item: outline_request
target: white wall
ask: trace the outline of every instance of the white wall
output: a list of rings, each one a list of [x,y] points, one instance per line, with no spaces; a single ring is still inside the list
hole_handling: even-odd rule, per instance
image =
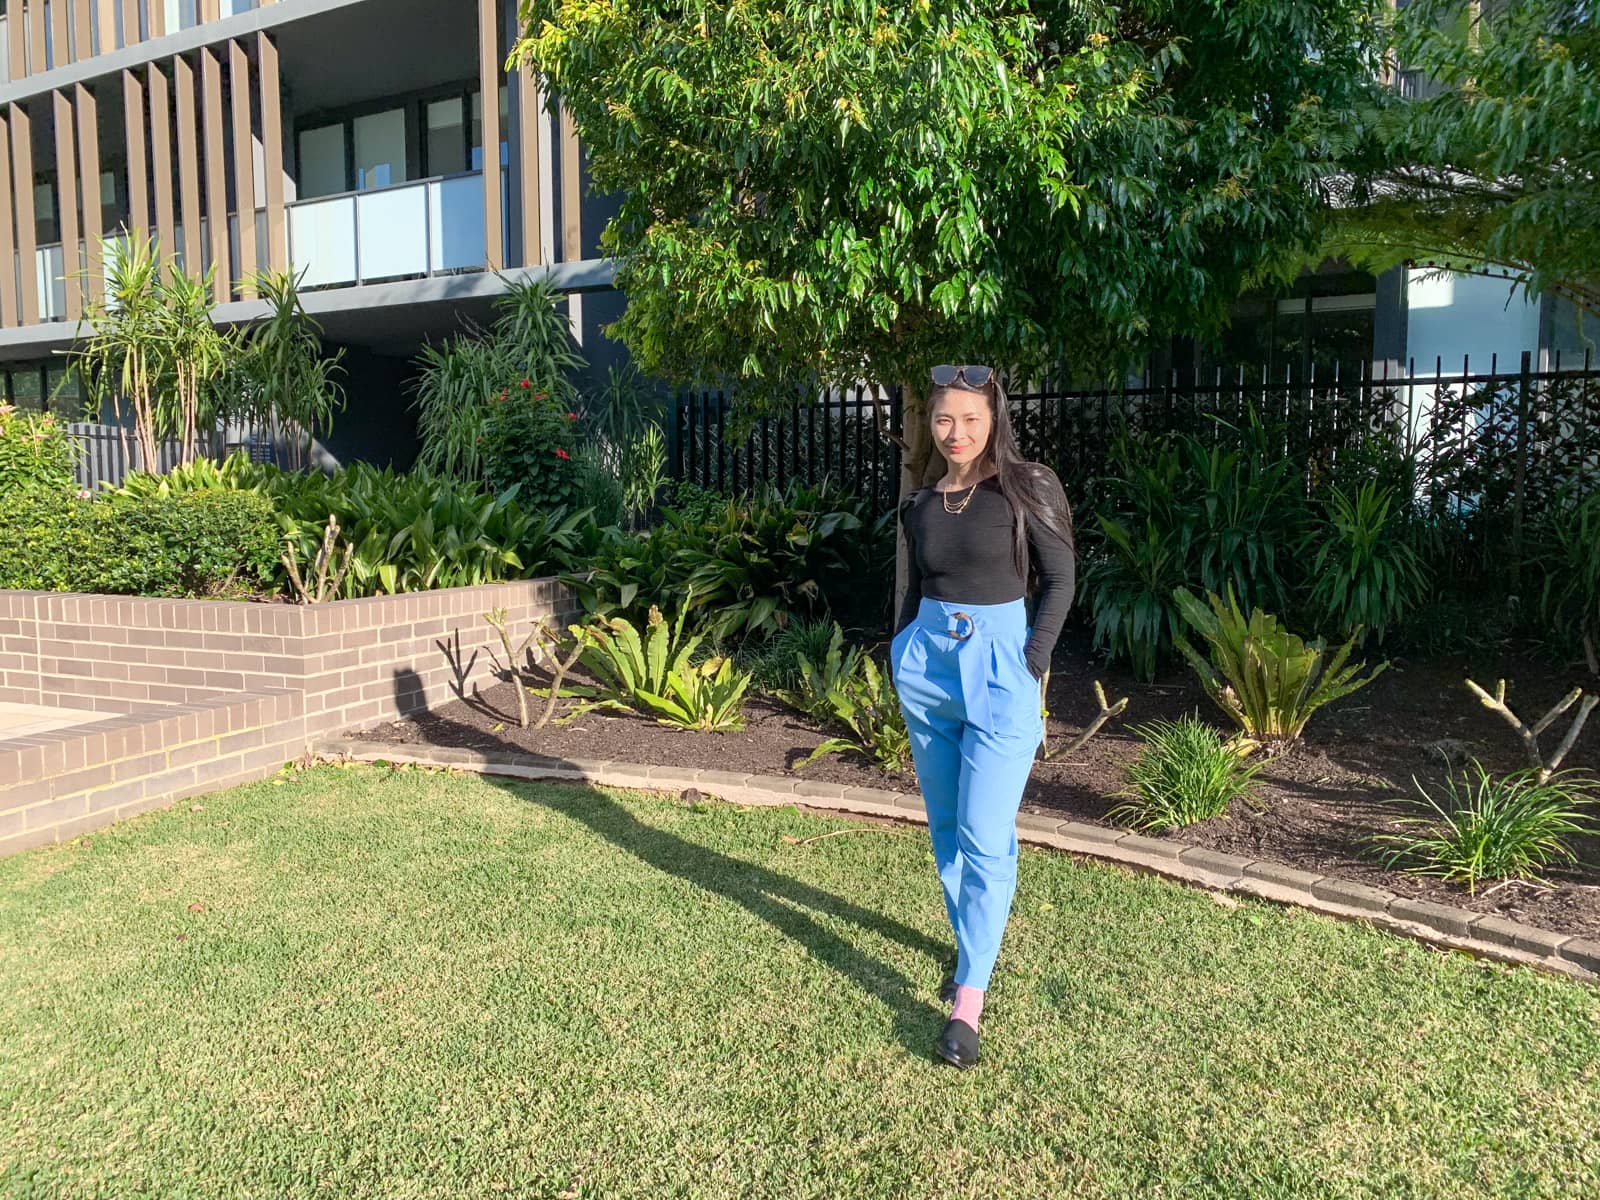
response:
[[[1459,375],[1464,354],[1469,356],[1473,374],[1488,373],[1494,356],[1498,372],[1517,371],[1522,350],[1539,351],[1539,304],[1527,301],[1520,290],[1513,296],[1511,280],[1478,275],[1445,273],[1413,268],[1408,273],[1406,291],[1407,323],[1406,355],[1419,379],[1434,375],[1437,359],[1444,375]]]

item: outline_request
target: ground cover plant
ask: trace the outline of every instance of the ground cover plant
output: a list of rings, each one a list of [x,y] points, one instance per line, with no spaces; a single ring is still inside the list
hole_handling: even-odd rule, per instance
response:
[[[1170,722],[1153,722],[1133,730],[1144,742],[1139,754],[1127,767],[1128,787],[1118,795],[1125,801],[1107,814],[1110,819],[1141,829],[1166,831],[1222,816],[1234,800],[1251,798],[1251,782],[1260,769],[1215,729],[1192,715]]]
[[[1596,781],[1580,772],[1556,772],[1544,778],[1529,770],[1496,777],[1475,761],[1463,776],[1450,775],[1440,800],[1418,785],[1418,799],[1398,801],[1414,811],[1393,822],[1406,832],[1377,836],[1374,843],[1385,848],[1384,863],[1465,883],[1471,890],[1488,880],[1533,879],[1551,864],[1576,862],[1571,839],[1595,828]]]
[[[800,842],[858,824],[832,816],[409,770],[325,767],[217,795],[0,863],[0,1093],[0,1193],[58,1198],[397,1196],[735,1197],[965,1195],[1398,1197],[1579,1198],[1600,1178],[1600,993],[1571,981],[1433,951],[1412,942],[1257,900],[1224,907],[1202,892],[1028,848],[985,1023],[984,1068],[968,1075],[941,1068],[928,1051],[945,1015],[934,999],[950,934],[921,828]]]

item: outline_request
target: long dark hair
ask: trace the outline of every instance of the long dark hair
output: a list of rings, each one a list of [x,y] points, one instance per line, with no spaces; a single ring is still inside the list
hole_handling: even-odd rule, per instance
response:
[[[984,388],[975,390],[987,393],[993,425],[983,461],[993,467],[997,483],[1014,513],[1014,556],[1018,573],[1030,590],[1033,585],[1027,539],[1027,521],[1036,521],[1063,541],[1076,553],[1071,508],[1058,477],[1049,467],[1024,458],[1017,444],[1010,419],[1008,398],[996,373]],[[941,387],[936,385],[929,396],[929,408],[942,393],[956,389],[955,385]]]

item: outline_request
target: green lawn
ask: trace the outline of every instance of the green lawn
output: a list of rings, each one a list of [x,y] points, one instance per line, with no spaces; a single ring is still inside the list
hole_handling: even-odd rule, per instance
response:
[[[152,814],[74,844],[0,862],[0,1195],[35,1197],[714,1197],[1591,1197],[1600,1192],[1600,990],[1528,969],[1507,969],[1266,903],[1225,907],[1199,891],[1029,850],[985,1026],[984,1064],[965,1074],[934,1062],[929,1049],[943,1018],[933,999],[948,936],[922,831],[853,833],[801,846],[784,841],[849,826],[844,819],[611,792],[382,768],[321,768]]]

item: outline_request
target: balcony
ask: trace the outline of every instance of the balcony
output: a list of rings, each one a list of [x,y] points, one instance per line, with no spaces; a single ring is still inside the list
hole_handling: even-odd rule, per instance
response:
[[[348,286],[379,281],[483,270],[486,259],[483,173],[475,171],[299,201],[288,205],[289,257],[294,272],[304,270],[303,289]]]
[[[486,260],[482,172],[476,171],[294,202],[286,206],[291,270],[303,271],[302,289],[335,288],[391,280],[483,271]],[[48,322],[67,320],[67,264],[62,243],[38,245],[34,253],[33,279],[40,302],[39,320]],[[229,276],[240,281],[238,214],[229,214]],[[267,227],[265,209],[256,210],[258,267],[266,266]],[[126,239],[120,232],[103,238],[103,261],[112,262]],[[199,223],[204,267],[210,265],[210,244],[206,221]],[[181,269],[183,262],[183,226],[175,228],[175,258]],[[82,272],[86,263],[86,247],[80,238],[75,272]],[[19,254],[14,262],[19,285],[25,276]],[[502,203],[509,180],[502,175]]]

